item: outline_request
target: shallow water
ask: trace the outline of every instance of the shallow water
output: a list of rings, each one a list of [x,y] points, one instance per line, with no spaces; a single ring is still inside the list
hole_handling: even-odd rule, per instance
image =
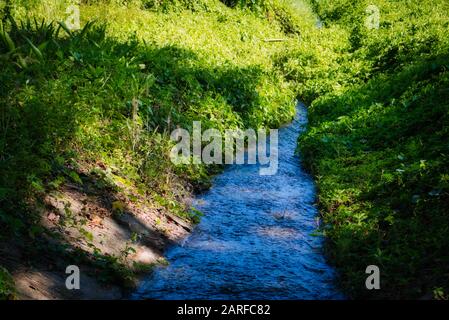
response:
[[[159,267],[146,279],[140,285],[138,289],[133,295],[132,299],[340,299],[344,297],[333,287],[335,273],[326,263],[321,251],[323,239],[313,234],[317,227],[317,210],[314,205],[315,191],[313,179],[301,169],[299,158],[295,154],[295,150],[297,139],[307,121],[306,108],[299,103],[296,119],[288,126],[279,130],[279,168],[277,174],[272,176],[259,176],[259,165],[232,165],[214,179],[213,187],[195,200],[194,206],[205,214],[200,223],[184,242],[171,248],[167,253],[169,267]]]

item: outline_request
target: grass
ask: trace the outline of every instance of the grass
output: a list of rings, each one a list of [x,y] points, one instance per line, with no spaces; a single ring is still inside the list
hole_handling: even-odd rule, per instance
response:
[[[321,29],[309,27],[306,34],[310,37],[303,46],[295,47],[278,58],[279,67],[297,84],[297,92],[311,105],[309,109],[310,121],[308,131],[299,141],[305,164],[315,176],[319,190],[319,203],[325,224],[324,232],[327,237],[327,254],[340,272],[341,287],[353,298],[441,298],[449,290],[448,243],[447,239],[449,206],[448,161],[448,117],[449,45],[446,34],[449,21],[446,14],[448,7],[445,1],[424,2],[420,1],[335,1],[312,1],[313,5],[323,24]],[[381,291],[369,291],[365,289],[365,269],[370,264],[379,265],[381,272]],[[380,28],[370,30],[365,27],[366,7],[374,3],[380,10]]]
[[[274,66],[271,56],[281,51],[284,44],[265,42],[265,38],[285,38],[297,42],[295,35],[284,35],[283,26],[290,21],[271,20],[249,8],[230,8],[218,1],[198,2],[199,8],[186,7],[183,2],[165,3],[163,7],[155,7],[150,3],[132,3],[126,6],[109,1],[84,1],[80,8],[82,28],[77,31],[69,30],[65,24],[48,20],[49,15],[64,22],[67,2],[37,1],[18,1],[3,9],[2,27],[0,31],[0,104],[1,135],[0,140],[0,218],[3,241],[9,237],[28,238],[30,230],[35,230],[32,237],[43,235],[42,227],[38,229],[43,196],[67,183],[82,185],[87,175],[104,184],[98,188],[115,190],[117,182],[124,183],[148,197],[149,201],[162,206],[181,217],[198,222],[198,212],[188,210],[183,200],[194,189],[204,189],[218,168],[201,165],[173,165],[168,154],[173,145],[169,133],[178,126],[191,130],[193,120],[201,120],[203,130],[213,126],[218,129],[276,127],[291,120],[294,112],[294,92],[283,76]],[[102,259],[93,257],[94,263],[105,265]]]
[[[280,36],[281,33],[253,14],[220,6],[221,16],[204,12],[195,15],[190,11],[170,13],[148,12],[137,8],[98,4],[81,8],[85,20],[101,19],[96,12],[107,12],[110,22],[108,26],[86,22],[82,30],[65,34],[64,28],[55,24],[28,19],[25,24],[18,26],[13,23],[4,31],[16,49],[8,48],[8,42],[2,43],[3,60],[2,89],[4,135],[2,141],[2,193],[5,200],[13,200],[14,194],[23,199],[31,192],[43,192],[55,175],[55,171],[62,170],[64,179],[76,177],[75,170],[65,170],[76,163],[101,162],[114,168],[116,174],[137,184],[142,183],[166,196],[172,187],[171,180],[199,183],[208,178],[204,167],[179,169],[170,163],[167,152],[171,147],[168,134],[177,126],[191,128],[193,119],[202,121],[204,130],[211,126],[221,129],[243,127],[276,127],[292,118],[294,94],[281,74],[275,71],[269,56],[279,50],[281,45],[262,42],[263,38]]]
[[[11,276],[8,271],[4,268],[0,266],[0,300],[4,300],[13,299],[16,297],[16,291],[14,287],[14,282]]]
[[[0,215],[2,235],[11,234],[21,238],[38,223],[34,214],[43,194],[68,182],[82,184],[81,167],[113,187],[115,179],[137,189],[151,200],[188,219],[197,221],[199,216],[188,214],[181,200],[193,187],[199,190],[208,186],[211,175],[220,169],[198,165],[174,165],[169,160],[169,132],[177,126],[191,129],[192,121],[201,119],[203,128],[278,127],[292,118],[295,96],[310,105],[308,130],[299,140],[305,164],[316,178],[329,260],[338,268],[341,288],[352,298],[445,298],[449,290],[448,247],[447,239],[449,203],[448,86],[449,46],[446,34],[449,25],[447,1],[326,0],[296,1],[262,1],[168,0],[128,1],[126,6],[116,1],[85,0],[80,7],[82,31],[66,32],[64,27],[49,21],[49,17],[66,20],[64,5],[56,6],[47,1],[16,1],[9,11],[17,24],[6,18],[8,11],[3,7],[3,26],[0,33],[0,103],[0,155]],[[365,287],[365,268],[373,263],[381,269],[381,291],[368,291]],[[379,30],[365,27],[367,5],[376,5],[380,10]],[[269,39],[284,39],[280,43]]]

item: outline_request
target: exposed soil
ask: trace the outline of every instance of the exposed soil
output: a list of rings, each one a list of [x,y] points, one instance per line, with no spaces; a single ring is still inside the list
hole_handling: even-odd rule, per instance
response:
[[[65,249],[60,253],[40,248],[30,256],[25,248],[34,244],[8,243],[0,244],[0,261],[10,272],[14,278],[18,299],[119,299],[125,297],[128,290],[136,284],[139,273],[148,272],[153,266],[165,262],[163,255],[164,249],[169,245],[185,237],[191,228],[190,223],[169,213],[166,209],[156,206],[148,199],[129,190],[121,192],[107,192],[93,188],[91,183],[81,188],[77,185],[66,185],[57,191],[47,194],[44,200],[44,207],[41,211],[41,224],[45,230],[45,241],[50,248],[53,243],[56,247],[63,245]],[[99,257],[104,261],[116,261],[116,265],[131,271],[132,276],[125,282],[105,280],[102,275],[105,271],[88,261],[98,261]],[[68,276],[65,272],[67,265],[76,264],[80,270],[80,290],[67,290],[65,283]],[[70,252],[76,252],[88,258],[75,263],[70,257]],[[133,201],[129,200],[129,194],[133,194]]]

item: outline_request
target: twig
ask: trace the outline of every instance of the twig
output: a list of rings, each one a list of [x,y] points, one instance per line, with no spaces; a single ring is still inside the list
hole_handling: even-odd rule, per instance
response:
[[[274,38],[270,39],[264,39],[264,42],[279,42],[288,41],[288,39]]]

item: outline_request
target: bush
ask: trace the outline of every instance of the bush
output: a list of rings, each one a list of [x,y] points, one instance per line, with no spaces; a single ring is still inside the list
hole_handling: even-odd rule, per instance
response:
[[[191,130],[193,120],[202,120],[204,130],[212,126],[222,131],[229,128],[262,127],[277,127],[290,120],[294,112],[293,93],[286,81],[272,66],[270,56],[281,48],[276,45],[262,46],[257,38],[280,33],[255,14],[225,8],[218,20],[216,13],[186,11],[173,13],[148,12],[139,8],[108,5],[100,2],[82,7],[83,17],[100,20],[106,11],[110,22],[108,26],[86,22],[80,31],[70,31],[62,24],[41,21],[41,12],[37,10],[34,17],[25,17],[19,22],[11,20],[1,28],[0,51],[2,72],[0,78],[3,87],[0,96],[3,108],[0,117],[4,129],[0,142],[2,158],[0,165],[0,184],[1,218],[5,226],[15,232],[35,220],[27,211],[32,211],[42,194],[66,180],[70,180],[79,166],[89,167],[101,162],[114,169],[114,174],[144,188],[150,194],[156,193],[167,198],[176,197],[177,189],[190,188],[191,184],[207,185],[209,177],[206,166],[179,167],[172,164],[168,156],[172,143],[169,137],[171,131],[178,126]],[[21,10],[15,10],[12,15],[19,19]]]
[[[328,255],[341,271],[341,282],[346,291],[353,297],[390,298],[416,298],[432,295],[437,288],[448,291],[448,242],[445,236],[448,229],[449,198],[447,159],[449,152],[447,143],[449,124],[448,86],[449,46],[446,35],[449,19],[441,13],[448,10],[447,2],[390,1],[312,1],[325,26],[311,33],[321,36],[317,50],[310,49],[310,42],[280,57],[277,64],[284,70],[291,70],[289,78],[296,81],[299,94],[311,103],[309,129],[299,142],[307,166],[316,177],[319,190],[319,202],[326,225],[324,231],[328,238]],[[379,265],[381,272],[382,291],[374,292],[365,290],[365,267],[371,264]],[[367,4],[376,4],[380,10],[380,28],[371,30],[364,26]]]
[[[0,266],[0,300],[11,300],[16,298],[16,292],[14,286],[14,282],[11,276],[7,270]]]

